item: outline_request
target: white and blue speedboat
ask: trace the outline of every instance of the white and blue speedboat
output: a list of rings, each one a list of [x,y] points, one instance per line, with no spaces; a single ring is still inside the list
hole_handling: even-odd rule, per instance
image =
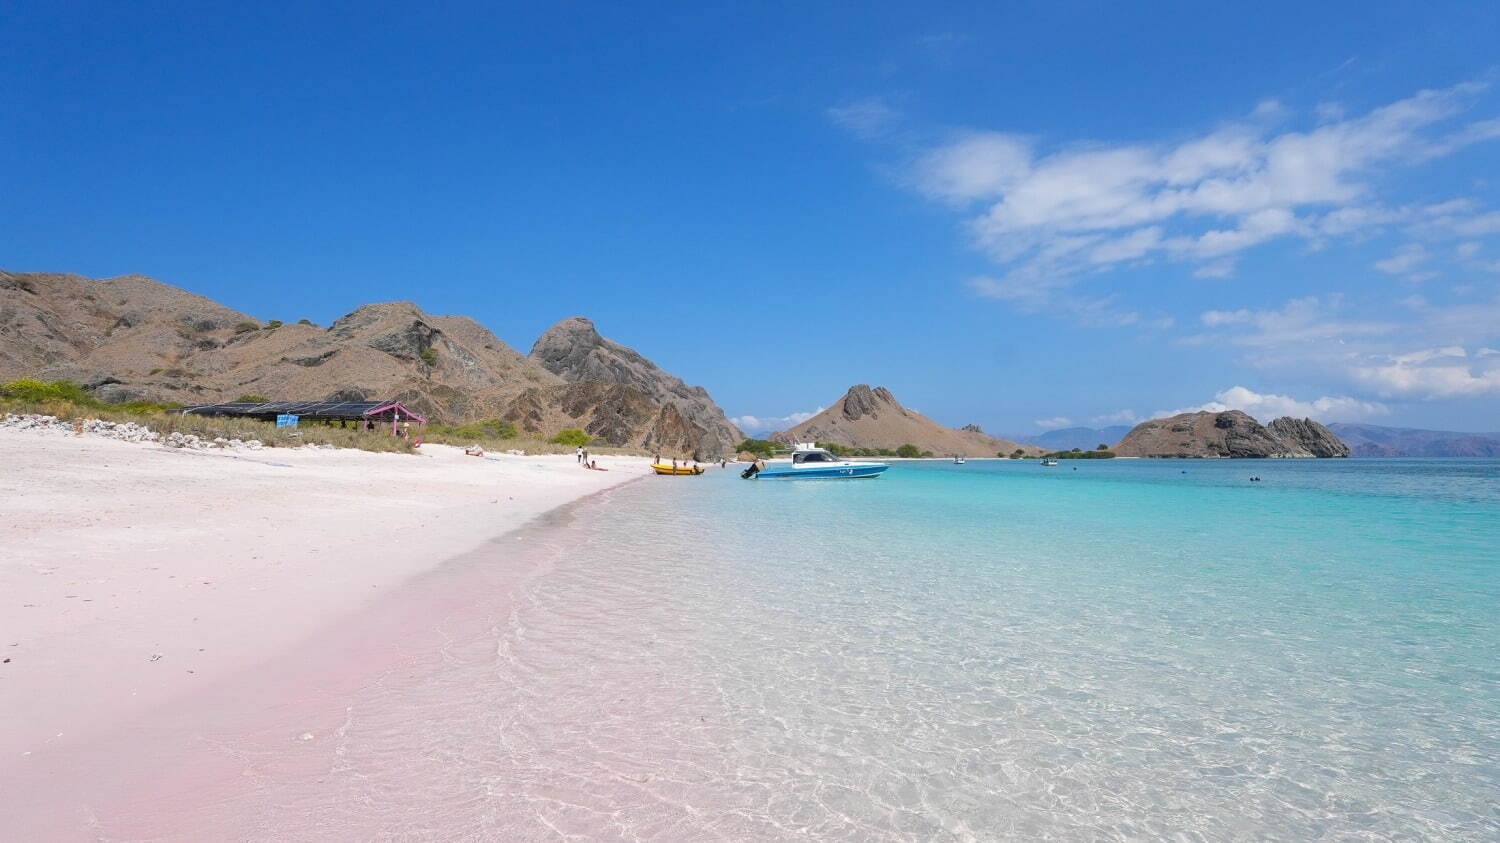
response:
[[[741,476],[747,479],[843,479],[874,478],[889,468],[888,464],[875,462],[856,462],[843,459],[824,449],[811,444],[797,443],[789,462],[776,461],[759,468],[760,462],[745,470]]]

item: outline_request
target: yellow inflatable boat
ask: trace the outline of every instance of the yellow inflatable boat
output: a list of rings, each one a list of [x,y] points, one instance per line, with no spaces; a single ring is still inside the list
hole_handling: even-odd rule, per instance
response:
[[[699,475],[705,472],[703,468],[684,465],[675,466],[667,464],[653,464],[652,467],[656,474],[661,475]]]

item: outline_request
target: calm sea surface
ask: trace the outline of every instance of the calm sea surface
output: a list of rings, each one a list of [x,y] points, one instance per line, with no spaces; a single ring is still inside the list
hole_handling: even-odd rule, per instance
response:
[[[851,839],[1180,838],[1500,838],[1500,460],[1120,461],[1041,467],[1034,462],[898,463],[878,481],[741,482],[732,469],[693,478],[647,478],[511,540],[536,556],[520,602],[413,669],[360,693],[317,780],[265,782],[240,805],[267,839],[342,832],[449,838]],[[491,564],[513,564],[500,546]]]

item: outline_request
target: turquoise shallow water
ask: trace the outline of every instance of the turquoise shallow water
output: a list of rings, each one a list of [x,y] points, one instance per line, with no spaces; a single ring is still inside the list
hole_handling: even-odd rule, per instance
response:
[[[426,668],[363,692],[338,737],[337,762],[318,786],[268,785],[250,800],[268,838],[309,813],[395,835],[700,839],[1285,838],[1500,838],[1500,462],[1415,460],[1155,462],[1122,460],[1043,468],[1033,462],[899,463],[877,481],[752,483],[720,470],[698,478],[651,478],[584,505],[519,542],[546,558],[514,610],[454,642]]]

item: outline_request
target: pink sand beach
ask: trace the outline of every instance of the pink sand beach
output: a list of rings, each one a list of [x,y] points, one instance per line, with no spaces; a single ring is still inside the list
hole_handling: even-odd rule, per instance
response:
[[[436,651],[457,626],[493,619],[536,563],[524,526],[567,504],[646,476],[645,458],[600,458],[607,472],[580,471],[572,456],[466,456],[457,448],[428,445],[418,457],[347,450],[279,449],[197,452],[84,436],[0,430],[0,658],[0,801],[13,839],[201,839],[211,806],[243,778],[297,771],[317,756],[302,749],[338,728],[342,697],[400,670],[405,660]],[[227,737],[236,748],[258,747],[253,761],[214,750]],[[462,564],[481,555],[490,562],[481,567]]]

